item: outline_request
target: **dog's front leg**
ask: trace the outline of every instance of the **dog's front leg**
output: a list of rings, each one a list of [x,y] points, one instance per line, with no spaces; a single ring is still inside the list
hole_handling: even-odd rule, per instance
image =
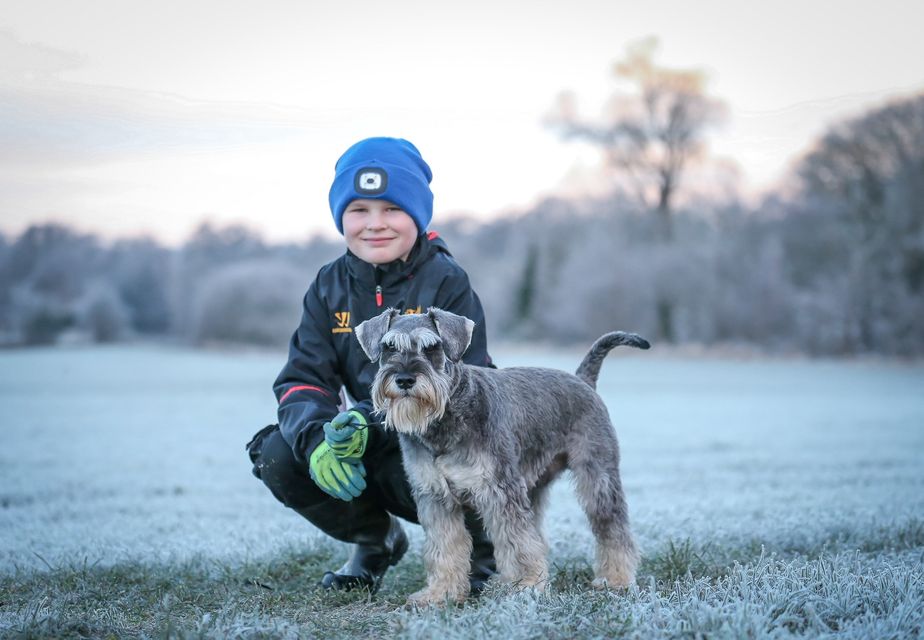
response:
[[[513,483],[492,487],[476,497],[479,510],[494,545],[495,558],[501,581],[520,587],[533,587],[543,591],[548,583],[547,545],[538,527],[537,519],[532,511],[525,486]]]
[[[418,494],[417,499],[418,518],[425,532],[424,561],[427,574],[427,586],[409,597],[408,602],[414,604],[440,604],[465,601],[470,589],[468,577],[472,544],[472,539],[465,526],[463,512],[460,504],[448,495]]]

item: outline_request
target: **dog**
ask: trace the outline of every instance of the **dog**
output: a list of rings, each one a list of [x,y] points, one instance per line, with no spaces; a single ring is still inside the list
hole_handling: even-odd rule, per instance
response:
[[[596,541],[595,588],[619,588],[633,583],[639,556],[631,531],[619,471],[619,449],[615,431],[595,386],[602,360],[613,347],[624,344],[647,350],[649,342],[632,333],[610,332],[596,341],[574,375],[553,369],[530,367],[497,369],[465,365],[461,360],[472,338],[473,320],[432,307],[424,314],[401,315],[393,308],[356,326],[355,335],[369,359],[380,366],[371,388],[375,411],[384,412],[385,427],[398,432],[402,455],[425,534],[424,557],[428,584],[409,598],[411,604],[438,604],[463,601],[469,593],[468,571],[472,542],[463,522],[463,504],[476,510],[493,542],[500,579],[519,588],[544,589],[548,582],[547,543],[541,530],[542,513],[550,484],[564,469],[571,469],[580,503],[588,517]]]

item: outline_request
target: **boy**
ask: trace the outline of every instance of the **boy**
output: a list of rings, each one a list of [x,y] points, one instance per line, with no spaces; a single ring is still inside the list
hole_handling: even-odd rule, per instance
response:
[[[487,351],[483,309],[463,270],[456,264],[442,240],[426,230],[432,215],[431,170],[413,144],[400,138],[368,138],[350,147],[337,162],[329,199],[333,220],[347,242],[346,254],[322,268],[304,296],[302,320],[291,341],[288,361],[274,383],[279,422],[260,431],[247,446],[256,474],[277,498],[330,536],[356,545],[350,559],[339,570],[325,572],[320,584],[326,589],[378,588],[385,572],[402,558],[409,544],[396,516],[417,523],[416,508],[403,467],[396,434],[383,430],[373,410],[369,392],[378,364],[369,362],[352,333],[353,327],[391,307],[404,312],[421,312],[433,305],[476,321],[472,342],[463,360],[476,366],[493,366]],[[467,513],[467,525],[473,537],[471,584],[478,591],[494,571],[493,548],[475,515]],[[348,412],[339,410],[341,386],[356,403]]]

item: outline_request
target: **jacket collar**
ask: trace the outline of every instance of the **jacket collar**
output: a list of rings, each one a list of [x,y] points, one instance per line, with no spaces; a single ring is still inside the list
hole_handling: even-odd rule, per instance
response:
[[[379,285],[383,287],[388,287],[413,276],[416,271],[435,254],[441,252],[451,255],[444,241],[432,232],[419,236],[406,261],[397,260],[383,265],[373,265],[362,260],[348,250],[345,255],[347,268],[350,276],[364,286],[374,287]]]

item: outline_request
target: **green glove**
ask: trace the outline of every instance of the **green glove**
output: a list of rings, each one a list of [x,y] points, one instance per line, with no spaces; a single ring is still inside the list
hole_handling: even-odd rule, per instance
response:
[[[351,463],[338,459],[326,441],[320,443],[310,456],[309,463],[310,477],[324,492],[334,497],[347,502],[360,495],[367,486],[364,479],[366,472],[362,462]]]
[[[325,440],[338,459],[342,461],[355,463],[360,461],[365,451],[368,440],[368,432],[366,420],[362,414],[357,411],[341,412],[341,413],[323,425]]]

